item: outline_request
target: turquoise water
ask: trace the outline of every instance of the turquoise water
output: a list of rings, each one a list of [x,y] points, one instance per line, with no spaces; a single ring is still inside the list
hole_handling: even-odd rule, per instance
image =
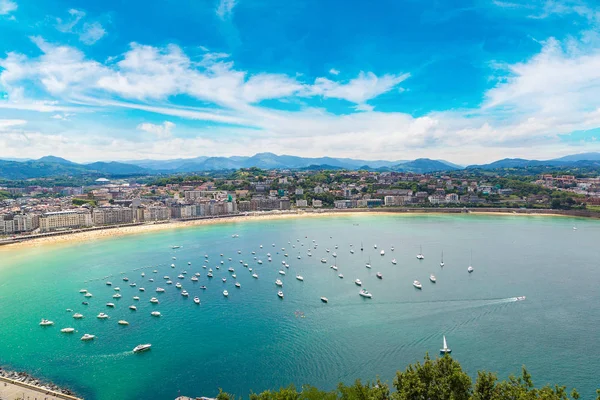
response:
[[[215,395],[219,388],[242,395],[284,385],[309,383],[324,389],[332,389],[338,381],[351,382],[356,378],[392,380],[395,371],[423,357],[426,352],[437,355],[445,334],[454,356],[472,376],[478,368],[496,371],[503,378],[526,365],[539,386],[548,382],[577,387],[587,400],[599,385],[600,358],[597,353],[600,321],[600,225],[599,221],[549,217],[446,215],[410,216],[368,216],[364,215],[252,222],[195,227],[74,244],[0,250],[0,361],[3,366],[27,371],[72,388],[87,399],[171,399],[179,395]],[[164,275],[181,282],[191,297],[183,298],[175,287],[164,284]],[[354,279],[359,278],[373,295],[372,300],[360,298]],[[150,353],[132,354],[131,349],[139,343],[153,343]],[[121,289],[122,299],[113,300],[114,289],[105,285],[105,276]],[[125,275],[147,290],[143,294],[120,279]],[[277,298],[276,278],[283,279],[285,299]],[[337,272],[330,269],[334,244],[338,245]],[[89,306],[82,305],[82,287],[93,293]],[[227,267],[234,267],[242,289],[236,289]],[[260,275],[257,281],[238,261],[242,259]],[[55,326],[43,328],[37,325],[42,317],[54,320]],[[285,258],[290,266],[285,277],[277,274]],[[83,332],[97,335],[93,342],[80,342]],[[85,314],[83,320],[74,320],[66,308]],[[71,336],[58,332],[69,325],[79,331]],[[203,264],[214,269],[214,279],[208,280]],[[467,274],[471,248],[475,272]],[[105,311],[111,318],[102,322],[94,316]],[[421,292],[411,286],[416,278],[424,284]],[[264,262],[259,266],[250,253],[253,249]],[[194,272],[202,273],[198,283],[189,280]],[[149,315],[154,308],[163,314],[159,319]],[[426,259],[416,260],[420,244]],[[182,269],[188,272],[185,280],[176,279]],[[429,283],[429,273],[437,275],[437,284]],[[130,326],[118,326],[117,320],[126,318]],[[198,294],[203,304],[195,305],[191,299]],[[152,296],[159,297],[160,305],[148,303]],[[304,275],[304,283],[295,279],[296,272]],[[165,287],[166,293],[154,293],[157,286]],[[329,304],[320,303],[321,295],[329,297]],[[116,309],[106,308],[107,301],[116,303]],[[446,266],[439,267],[442,249]],[[127,308],[133,303],[139,308],[135,313]],[[524,295],[527,300],[515,302],[514,297]],[[273,262],[267,262],[266,252],[273,254]],[[364,268],[370,256],[373,269]],[[230,294],[226,299],[221,293],[226,287]],[[175,251],[169,246],[177,244],[184,247]],[[313,257],[306,256],[311,246]],[[313,238],[319,246],[312,249]]]

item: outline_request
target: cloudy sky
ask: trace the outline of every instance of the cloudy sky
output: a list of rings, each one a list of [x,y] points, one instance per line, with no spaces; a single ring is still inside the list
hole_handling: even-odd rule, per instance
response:
[[[81,161],[245,155],[266,151],[282,154],[387,159],[439,158],[462,164],[486,162],[505,157],[547,158],[600,149],[600,9],[596,0],[382,0],[375,2],[352,0],[180,0],[126,1],[0,0],[0,157],[35,158],[50,154]]]

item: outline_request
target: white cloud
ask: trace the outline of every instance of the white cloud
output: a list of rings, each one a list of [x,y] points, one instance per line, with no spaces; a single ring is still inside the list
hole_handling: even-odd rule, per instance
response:
[[[219,2],[216,9],[216,13],[218,17],[224,20],[230,18],[232,14],[234,6],[235,7],[237,3],[237,1],[235,0],[219,0]]]
[[[0,15],[8,15],[14,11],[16,11],[18,7],[17,3],[11,0],[0,0]]]
[[[170,121],[166,121],[160,125],[149,123],[143,123],[138,125],[136,129],[150,133],[154,135],[158,138],[162,139],[171,137],[172,131],[176,125]]]
[[[56,29],[64,33],[76,34],[81,42],[87,45],[92,45],[106,35],[106,31],[100,22],[96,21],[90,22],[84,22],[80,27],[80,23],[86,16],[86,12],[82,10],[70,9],[68,11],[70,18],[66,20],[60,18],[56,18],[57,23],[56,25]]]
[[[495,76],[501,76],[497,84],[485,93],[482,105],[473,109],[433,112],[417,118],[402,112],[376,112],[371,105],[378,96],[393,91],[395,95],[409,75],[400,73],[379,76],[365,71],[349,81],[339,81],[322,77],[310,82],[302,80],[302,76],[262,73],[253,75],[235,68],[228,55],[219,53],[206,53],[198,63],[175,44],[161,48],[135,44],[115,62],[101,63],[89,59],[76,48],[51,44],[40,38],[33,38],[43,55],[31,58],[11,52],[1,61],[0,85],[21,101],[0,102],[0,107],[52,112],[58,115],[77,112],[79,108],[109,112],[116,108],[133,109],[190,120],[190,126],[197,120],[229,124],[229,128],[193,128],[180,123],[174,133],[175,124],[167,121],[162,124],[140,123],[138,129],[152,134],[155,139],[141,144],[122,138],[105,138],[106,131],[99,122],[81,138],[81,132],[55,134],[54,139],[67,156],[84,154],[61,141],[65,138],[90,150],[89,157],[124,159],[131,158],[129,151],[144,157],[167,158],[173,155],[166,149],[176,149],[179,156],[249,154],[264,150],[310,156],[329,155],[352,157],[398,159],[420,157],[450,158],[456,162],[486,162],[493,158],[562,155],[568,148],[558,137],[573,131],[600,128],[600,48],[574,39],[562,42],[552,39],[543,42],[541,51],[524,62],[512,64],[496,64]],[[353,103],[354,110],[341,116],[313,106],[310,97],[335,98]],[[39,87],[61,103],[25,101],[22,88],[26,85]],[[299,110],[286,112],[260,104],[264,99],[288,99],[303,104]],[[210,105],[205,107],[183,107],[174,96],[184,94]],[[22,139],[16,133],[11,142],[5,142],[6,146],[16,146]],[[176,137],[187,129],[191,138]],[[83,146],[85,140],[98,142]],[[87,117],[82,115],[78,124]]]
[[[338,76],[336,75],[339,75],[340,71],[334,68],[331,68],[329,71],[330,74]]]
[[[10,119],[0,119],[0,131],[2,131],[8,128],[10,128],[23,125],[27,123],[28,122],[24,120],[14,119],[8,120]]]
[[[326,78],[317,78],[313,86],[308,93],[312,94],[321,95],[326,98],[334,98],[343,99],[357,104],[361,104],[384,93],[388,92],[411,75],[407,73],[398,75],[388,74],[378,77],[374,73],[370,72],[366,73],[360,72],[357,78],[351,80],[345,84],[339,82],[335,82]]]
[[[95,43],[99,40],[106,35],[106,31],[103,27],[99,22],[93,22],[91,23],[84,23],[83,30],[79,36],[81,42],[87,45],[91,45]]]
[[[50,117],[53,119],[64,121],[69,121],[70,119],[74,114],[68,113],[64,113],[60,114],[55,114]]]
[[[71,9],[67,11],[71,17],[67,20],[64,20],[60,18],[56,18],[57,23],[56,25],[56,29],[64,33],[71,33],[76,25],[78,24],[80,20],[84,18],[86,14],[83,10]]]

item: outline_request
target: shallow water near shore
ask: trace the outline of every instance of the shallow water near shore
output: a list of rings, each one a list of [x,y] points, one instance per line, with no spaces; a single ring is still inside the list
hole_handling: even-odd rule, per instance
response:
[[[333,217],[275,220],[209,225],[58,246],[24,247],[0,252],[0,363],[68,386],[87,399],[174,399],[177,395],[214,396],[219,388],[241,395],[296,383],[333,389],[339,380],[350,384],[355,378],[392,380],[395,371],[423,358],[425,352],[437,355],[445,334],[455,357],[473,377],[479,368],[498,372],[501,379],[527,365],[537,385],[556,383],[578,388],[583,398],[592,398],[599,383],[600,359],[594,351],[600,319],[598,283],[600,279],[600,222],[593,220],[545,217],[462,215],[346,215]],[[164,274],[181,283],[191,296],[186,300],[173,285],[165,285]],[[362,299],[353,280],[359,278],[374,299]],[[153,343],[152,351],[133,355],[131,349],[139,343]],[[285,299],[278,299],[275,279],[282,279]],[[37,325],[42,317],[54,320],[55,326],[43,328]],[[239,262],[240,258],[260,275],[257,280]],[[78,331],[72,335],[60,334],[60,329],[71,325]],[[85,332],[98,336],[89,343],[78,340]],[[284,259],[291,265],[284,276],[278,274]],[[83,306],[82,287],[94,294]],[[122,299],[112,299],[115,285],[121,288]],[[67,307],[86,316],[75,321]],[[415,278],[424,284],[420,292],[411,286]],[[335,250],[339,272],[330,270]],[[111,318],[102,322],[95,316],[105,311]],[[472,248],[474,273],[467,273]],[[214,278],[209,280],[203,265],[213,269]],[[162,312],[160,319],[149,316],[152,309]],[[415,259],[421,245],[426,260]],[[200,273],[199,283],[189,280],[195,271]],[[429,282],[429,273],[437,275],[437,284]],[[158,297],[161,303],[153,306],[148,299]],[[127,319],[129,326],[117,325],[118,319]],[[166,289],[166,294],[155,293],[157,285]],[[232,279],[228,266],[234,267],[237,279]],[[192,297],[198,295],[203,304],[193,304]],[[297,272],[304,276],[304,283],[294,279]],[[321,295],[329,298],[329,304],[320,303]],[[113,310],[105,306],[107,301],[117,304]],[[443,250],[445,267],[438,266]],[[364,268],[370,256],[373,269]],[[516,296],[527,296],[526,301],[515,301]],[[264,262],[258,265],[250,251]],[[274,261],[268,263],[266,253],[270,252]],[[224,288],[230,292],[228,299],[222,296]],[[185,279],[176,278],[185,269]],[[138,312],[127,309],[135,303]]]

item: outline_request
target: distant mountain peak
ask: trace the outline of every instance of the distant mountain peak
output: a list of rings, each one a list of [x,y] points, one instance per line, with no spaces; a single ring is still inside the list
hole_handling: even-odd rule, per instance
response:
[[[44,162],[55,163],[67,165],[72,165],[77,164],[73,162],[60,157],[49,155],[42,157],[35,161]]]

